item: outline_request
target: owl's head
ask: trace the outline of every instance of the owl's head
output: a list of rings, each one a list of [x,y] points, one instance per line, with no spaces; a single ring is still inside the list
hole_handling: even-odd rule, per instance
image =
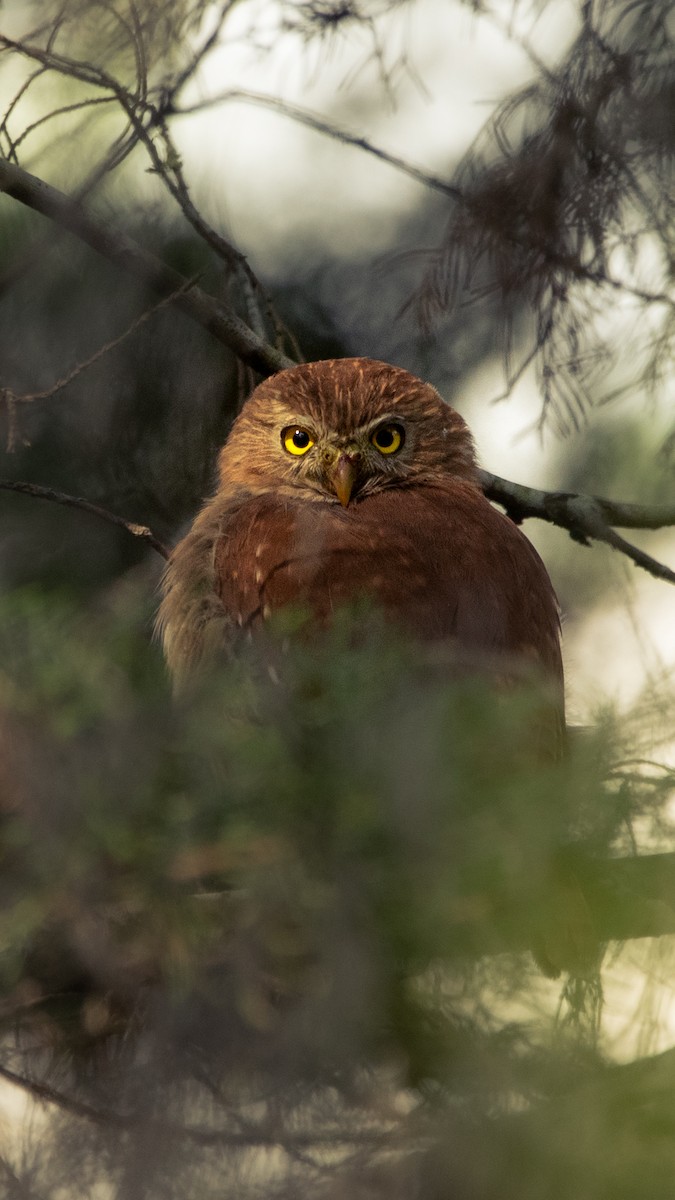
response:
[[[384,488],[437,481],[450,476],[476,480],[476,463],[472,437],[463,419],[443,401],[434,388],[402,369],[363,357],[313,362],[282,371],[260,384],[245,404],[232,429],[219,460],[221,487],[225,490],[240,488],[256,492],[269,491],[297,496],[299,488],[306,498],[327,500],[344,505]]]

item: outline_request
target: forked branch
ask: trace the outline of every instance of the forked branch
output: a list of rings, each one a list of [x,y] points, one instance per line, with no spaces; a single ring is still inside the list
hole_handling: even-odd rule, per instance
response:
[[[47,217],[154,290],[192,318],[246,363],[265,376],[295,365],[293,360],[267,342],[261,334],[250,328],[231,307],[209,294],[140,246],[124,232],[99,224],[79,203],[14,164],[0,158],[0,190]],[[675,583],[675,572],[618,535],[614,526],[651,529],[675,525],[675,507],[624,505],[599,498],[571,493],[547,492],[508,481],[484,471],[481,475],[481,483],[488,498],[502,505],[517,523],[528,517],[537,517],[565,529],[582,544],[595,540],[602,541],[623,553],[635,563],[659,579]],[[90,502],[70,498],[59,502],[82,508]],[[34,485],[21,485],[28,493]]]
[[[13,163],[0,158],[0,190],[19,202],[49,218],[62,228],[73,234],[98,253],[150,287],[162,297],[173,297],[172,303],[198,323],[258,372],[267,375],[294,364],[292,360],[268,343],[245,323],[232,308],[209,294],[141,246],[121,230],[114,230],[96,221],[81,204]]]
[[[599,497],[575,493],[545,491],[514,483],[485,471],[480,471],[481,486],[488,498],[504,507],[508,515],[518,524],[528,517],[537,517],[568,531],[573,538],[585,546],[592,540],[602,541],[623,553],[637,565],[659,579],[675,584],[675,572],[617,534],[614,527],[652,530],[675,526],[675,505],[643,505],[616,502]]]

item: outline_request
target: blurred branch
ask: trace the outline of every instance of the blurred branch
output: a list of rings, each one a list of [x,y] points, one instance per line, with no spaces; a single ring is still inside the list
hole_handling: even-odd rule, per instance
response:
[[[174,99],[192,78],[210,51],[216,46],[227,17],[239,0],[223,0],[217,12],[212,30],[205,38],[201,45],[196,48],[188,62],[172,82],[170,89],[165,93],[164,104],[169,108],[172,104]]]
[[[101,181],[119,167],[136,147],[138,140],[133,129],[129,126],[126,131],[113,141],[104,157],[70,197],[71,202],[81,203],[98,185]],[[47,234],[39,236],[19,257],[11,262],[0,275],[0,296],[10,289],[18,279],[37,266],[43,267],[47,255],[57,246],[65,230],[57,228],[49,230]]]
[[[211,296],[149,252],[121,231],[100,224],[88,214],[81,204],[14,164],[0,158],[0,191],[47,217],[77,237],[103,256],[165,297],[258,371],[266,375],[294,365],[293,361],[258,335],[227,305]]]
[[[484,199],[415,166],[408,161],[390,153],[360,136],[352,134],[306,109],[273,96],[245,89],[234,88],[223,92],[212,98],[181,109],[167,109],[167,115],[188,115],[230,101],[243,102],[271,110],[342,143],[362,150],[427,187],[446,195],[468,211],[481,215]],[[557,251],[552,243],[534,238],[530,232],[521,234],[505,228],[502,232],[503,240],[517,249],[534,251],[550,266],[561,270],[572,279],[581,280],[628,294],[646,303],[666,305],[675,309],[675,298],[665,291],[651,291],[613,277],[603,269],[587,267],[577,255]]]
[[[675,852],[601,861],[588,860],[575,868],[585,897],[588,902],[598,933],[602,940],[623,940],[632,938],[655,937],[675,933]]]
[[[262,106],[363,151],[444,194],[469,212],[481,204],[481,193],[451,185],[300,107],[271,96],[243,89],[230,89],[211,99],[182,109],[175,108],[174,97],[215,43],[232,3],[222,3],[214,28],[172,88],[161,93],[156,106],[147,99],[146,72],[142,56],[137,62],[137,89],[134,93],[98,66],[23,41],[0,37],[0,44],[41,64],[38,74],[49,69],[110,93],[128,118],[132,130],[131,143],[141,142],[150,158],[153,171],[158,174],[197,233],[240,279],[246,299],[248,324],[230,307],[206,293],[120,232],[95,223],[77,200],[66,196],[12,163],[0,160],[0,190],[55,221],[109,259],[141,279],[197,321],[252,368],[266,375],[294,364],[280,348],[284,330],[277,329],[277,347],[265,338],[265,314],[275,326],[274,314],[262,288],[243,255],[205,221],[193,203],[166,120],[231,100]],[[593,539],[606,542],[656,577],[675,583],[675,573],[621,537],[612,526],[622,524],[637,528],[653,528],[675,523],[673,515],[660,509],[654,525],[654,510],[639,511],[637,506],[612,505],[595,497],[535,490],[483,473],[485,494],[503,505],[516,522],[533,515],[567,529],[582,545]],[[506,241],[529,249],[573,278],[629,292],[646,302],[674,304],[666,293],[644,291],[617,280],[601,268],[584,265],[577,254],[558,249],[530,232],[521,233],[505,227],[501,235]],[[16,403],[52,393],[16,397],[6,392],[5,401],[10,419],[10,438],[15,434]],[[58,389],[103,352],[105,348],[50,390]]]
[[[214,298],[140,246],[123,232],[97,224],[80,204],[16,165],[0,159],[0,189],[20,202],[52,219],[108,259],[143,281],[188,315],[255,369],[265,376],[294,365],[294,361],[270,344],[241,320],[232,309]],[[502,479],[487,472],[481,472],[481,483],[488,498],[502,504],[513,520],[520,522],[527,517],[536,516],[568,530],[574,538],[584,544],[590,539],[603,541],[625,554],[638,565],[658,578],[675,583],[675,573],[618,535],[612,525],[651,529],[675,524],[675,509],[663,507],[643,509],[639,506],[618,504],[598,498],[570,493],[546,492]]]
[[[18,395],[9,389],[0,389],[0,408],[4,404],[9,415],[9,426],[7,444],[7,452],[12,452],[15,448],[19,435],[16,416],[17,405],[31,403],[37,400],[49,399],[68,385],[82,373],[123,342],[158,311],[169,304],[182,292],[187,291],[194,286],[195,279],[190,279],[177,291],[159,301],[151,307],[145,310],[119,335],[98,348],[89,358],[80,362],[48,388],[37,392]]]
[[[562,492],[549,492],[514,483],[485,471],[480,471],[480,482],[487,497],[504,507],[510,518],[519,524],[526,518],[537,517],[568,531],[572,537],[583,545],[588,545],[590,540],[602,541],[623,553],[635,563],[657,578],[675,583],[675,572],[621,537],[612,526],[652,530],[675,525],[675,505],[641,505],[617,502],[594,496]]]
[[[126,530],[129,534],[146,542],[166,560],[171,551],[158,540],[149,528],[129,521],[83,498],[77,497],[49,488],[22,481],[14,481],[0,480],[0,490],[13,491],[84,511]]]
[[[18,162],[17,151],[24,140],[49,121],[63,115],[76,112],[80,112],[90,108],[114,102],[114,97],[92,97],[85,100],[61,106],[38,118],[24,128],[15,140],[11,140],[7,133],[7,138],[10,150],[9,158],[14,162]],[[0,132],[2,132],[2,126],[0,126]]]
[[[109,1124],[117,1127],[128,1128],[131,1120],[118,1114],[99,1110],[74,1098],[70,1097],[48,1085],[29,1078],[0,1063],[0,1078],[30,1094],[33,1098],[45,1104],[54,1105],[71,1114],[99,1124]]]
[[[352,134],[306,109],[273,96],[245,89],[232,88],[214,97],[183,108],[167,111],[175,115],[189,115],[229,101],[241,102],[261,107],[275,112],[335,140],[362,150],[414,179],[421,184],[460,202],[465,200],[460,189],[444,180],[377,146],[364,137]]]
[[[360,1143],[368,1146],[385,1145],[395,1133],[394,1121],[382,1122],[389,1128],[349,1128],[342,1130],[333,1126],[323,1129],[292,1130],[246,1123],[246,1131],[184,1125],[166,1120],[144,1120],[135,1113],[126,1114],[97,1108],[44,1083],[34,1080],[0,1063],[0,1077],[23,1090],[41,1102],[52,1105],[90,1122],[124,1130],[137,1128],[140,1119],[146,1128],[173,1138],[183,1138],[202,1146],[274,1147],[283,1150],[296,1147],[339,1147]]]
[[[607,942],[675,935],[675,853],[669,853],[602,860],[588,857],[574,847],[566,849],[558,878],[583,896],[589,919],[589,933],[600,945]],[[448,932],[448,944],[453,946],[454,954],[474,959],[487,955],[533,949],[532,920],[541,906],[528,902],[527,908],[511,905],[502,893],[492,894],[489,887],[475,895],[466,897],[467,909],[475,911],[476,916],[456,923]],[[558,909],[565,904],[570,892],[562,887],[554,900]],[[563,920],[565,914],[554,909],[553,914]]]
[[[44,1193],[35,1191],[26,1181],[25,1178],[20,1178],[5,1157],[3,1155],[0,1159],[0,1170],[2,1171],[7,1184],[8,1190],[4,1193],[8,1200],[45,1200]]]
[[[71,58],[30,44],[26,41],[14,41],[0,35],[0,44],[40,63],[43,67],[110,93],[109,99],[117,102],[127,118],[133,131],[133,141],[143,145],[152,163],[152,171],[158,175],[190,224],[198,235],[243,283],[250,327],[261,336],[264,326],[259,309],[258,297],[269,311],[272,307],[271,301],[244,255],[207,222],[193,203],[182,169],[181,159],[170,135],[166,120],[167,112],[171,110],[173,90],[163,95],[159,106],[148,101],[141,36],[131,37],[137,59],[138,78],[136,91],[131,91],[110,73],[91,63]],[[212,45],[231,5],[226,5],[220,14],[216,30],[203,49],[204,55]],[[177,86],[183,86],[202,59],[198,55],[179,79]],[[161,155],[155,140],[158,135],[163,151]]]

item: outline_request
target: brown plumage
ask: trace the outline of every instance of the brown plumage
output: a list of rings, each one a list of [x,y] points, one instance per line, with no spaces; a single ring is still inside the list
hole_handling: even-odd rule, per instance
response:
[[[363,594],[372,599],[392,622],[417,638],[455,646],[462,658],[503,674],[519,663],[539,671],[549,682],[557,726],[563,726],[563,686],[557,603],[548,575],[534,548],[514,524],[489,504],[479,486],[472,438],[464,421],[433,389],[404,370],[365,358],[319,361],[283,371],[258,386],[243,408],[219,457],[219,488],[172,554],[163,582],[164,594],[158,622],[170,668],[179,681],[196,664],[236,637],[238,629],[254,630],[270,614],[291,603],[307,606],[318,621],[326,622],[337,607]]]

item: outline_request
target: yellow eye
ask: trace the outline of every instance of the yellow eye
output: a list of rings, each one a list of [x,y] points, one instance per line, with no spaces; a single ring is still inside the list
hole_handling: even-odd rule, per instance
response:
[[[373,433],[371,437],[372,444],[383,454],[388,455],[396,453],[403,445],[405,436],[403,427],[395,423],[387,423],[378,427]]]
[[[287,452],[295,456],[303,456],[314,444],[314,440],[308,431],[302,427],[298,426],[290,426],[283,429],[281,435],[282,444]]]

